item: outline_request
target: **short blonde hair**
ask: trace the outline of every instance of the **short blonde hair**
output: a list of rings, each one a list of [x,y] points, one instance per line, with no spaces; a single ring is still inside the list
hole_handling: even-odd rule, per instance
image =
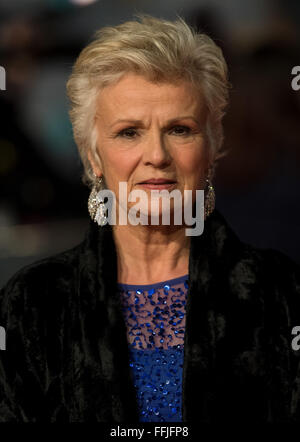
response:
[[[122,75],[128,72],[133,72],[142,75],[149,80],[157,82],[164,81],[171,82],[180,79],[190,80],[203,93],[208,109],[208,113],[206,133],[214,158],[218,158],[223,142],[223,133],[222,120],[228,100],[228,93],[227,66],[221,50],[207,34],[197,32],[184,21],[178,14],[175,22],[153,17],[146,14],[136,14],[139,21],[128,21],[113,27],[107,26],[96,32],[94,40],[84,48],[78,56],[67,84],[67,91],[70,102],[70,116],[74,136],[84,168],[81,182],[90,187],[94,184],[93,171],[87,154],[90,149],[93,158],[99,165],[99,157],[97,151],[97,135],[95,123],[96,105],[98,93],[102,88],[119,80]]]

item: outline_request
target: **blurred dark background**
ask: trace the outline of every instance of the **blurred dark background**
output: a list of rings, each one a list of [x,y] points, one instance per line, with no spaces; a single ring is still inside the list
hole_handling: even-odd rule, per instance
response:
[[[105,25],[114,25],[132,18],[135,12],[144,12],[167,19],[175,19],[177,12],[194,26],[207,33],[223,48],[230,72],[231,98],[225,121],[225,147],[231,151],[219,164],[215,179],[216,205],[242,240],[262,248],[276,248],[300,263],[300,208],[300,93],[291,88],[291,68],[300,64],[300,0],[206,0],[116,0],[112,2],[105,0],[0,0],[0,65],[6,69],[6,90],[0,90],[0,287],[18,270],[27,264],[78,244],[83,238],[89,218],[87,208],[88,190],[81,182],[81,165],[72,136],[65,85],[73,63],[81,50],[91,39],[94,31]]]

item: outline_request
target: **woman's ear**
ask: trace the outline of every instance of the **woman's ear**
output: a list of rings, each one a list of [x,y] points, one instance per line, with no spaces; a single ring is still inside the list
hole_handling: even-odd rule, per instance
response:
[[[102,174],[102,170],[101,165],[97,164],[97,163],[90,149],[87,154],[89,161],[93,170],[94,174],[100,177]]]
[[[206,178],[210,180],[212,179],[214,174],[215,162],[213,158],[211,157],[210,157],[208,162],[207,163],[206,174]]]

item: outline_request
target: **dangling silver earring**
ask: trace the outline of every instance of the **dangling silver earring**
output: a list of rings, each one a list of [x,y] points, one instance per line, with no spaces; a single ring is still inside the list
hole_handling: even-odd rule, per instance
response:
[[[210,176],[210,172],[206,181],[205,197],[204,210],[205,208],[204,219],[205,219],[214,211],[215,207],[215,193],[214,188],[211,182]]]
[[[104,190],[103,181],[103,177],[98,177],[94,174],[95,179],[94,184],[88,199],[88,210],[92,220],[98,223],[98,225],[103,226],[107,223],[107,209],[103,201],[98,194],[100,190]]]

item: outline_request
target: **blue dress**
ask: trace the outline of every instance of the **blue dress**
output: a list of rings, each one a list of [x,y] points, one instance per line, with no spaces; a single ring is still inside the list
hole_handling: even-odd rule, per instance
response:
[[[129,349],[131,372],[136,390],[141,422],[182,422],[182,378],[185,320],[185,311],[188,283],[188,274],[184,276],[150,285],[138,285],[118,284],[119,292],[121,299],[122,309],[127,327],[127,337]]]

